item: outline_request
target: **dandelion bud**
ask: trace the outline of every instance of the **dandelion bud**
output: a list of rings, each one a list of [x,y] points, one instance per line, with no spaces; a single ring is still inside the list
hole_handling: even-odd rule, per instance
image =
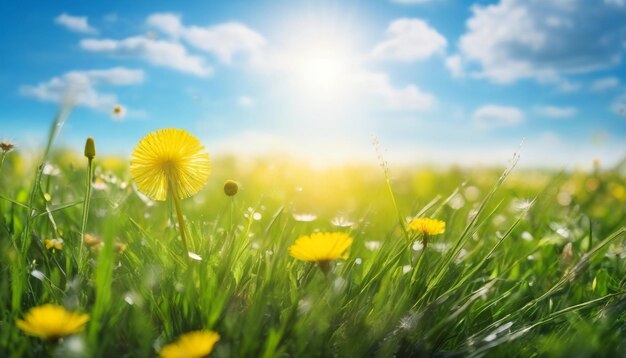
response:
[[[238,183],[235,181],[230,179],[225,181],[224,186],[224,192],[227,196],[231,196],[231,197],[237,194],[238,190]]]
[[[95,145],[94,139],[92,137],[88,137],[85,144],[84,154],[86,158],[92,159],[94,158],[96,154]]]

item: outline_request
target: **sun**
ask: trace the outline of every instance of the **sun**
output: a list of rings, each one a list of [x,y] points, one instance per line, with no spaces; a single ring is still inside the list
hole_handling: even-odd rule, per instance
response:
[[[349,53],[342,49],[340,43],[334,43],[329,40],[323,40],[316,43],[310,43],[310,47],[301,51],[295,51],[292,55],[292,74],[294,79],[297,83],[304,91],[317,93],[319,95],[336,94],[341,91],[346,84],[351,74],[351,63],[353,59]]]
[[[350,93],[350,88],[360,67],[360,58],[356,49],[357,45],[354,37],[355,29],[347,26],[334,17],[324,18],[317,17],[299,21],[294,25],[286,26],[283,32],[288,34],[283,44],[280,63],[282,68],[286,71],[291,93],[303,102],[314,103],[340,100]]]

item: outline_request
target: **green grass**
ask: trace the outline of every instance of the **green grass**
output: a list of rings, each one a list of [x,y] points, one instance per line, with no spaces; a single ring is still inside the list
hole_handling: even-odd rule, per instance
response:
[[[133,189],[127,166],[128,158],[94,158],[95,179],[85,232],[98,236],[105,244],[97,253],[84,248],[80,261],[83,201],[86,192],[87,160],[79,153],[55,150],[45,155],[59,173],[48,175],[19,151],[6,154],[0,177],[0,356],[156,356],[161,346],[194,329],[212,329],[222,335],[213,352],[213,357],[404,356],[505,356],[623,356],[626,349],[625,164],[604,171],[559,173],[499,168],[377,168],[374,150],[372,166],[344,166],[320,171],[284,157],[253,161],[242,158],[215,158],[209,184],[197,195],[181,202],[188,226],[190,249],[202,258],[200,262],[184,257],[171,202],[146,203]],[[57,303],[91,315],[85,332],[52,346],[22,333],[14,324],[29,308],[45,303]],[[355,239],[346,261],[336,262],[326,276],[316,266],[292,259],[286,251],[298,236],[315,231],[347,231]],[[407,240],[401,219],[419,214],[447,221],[446,233],[432,238],[426,251],[413,249],[413,236]],[[221,187],[227,177],[241,182],[240,192],[233,198],[225,197]],[[62,237],[66,246],[60,251],[46,250],[43,240]],[[316,215],[315,221],[301,221],[303,212]],[[123,253],[115,252],[115,242],[128,245]],[[566,244],[571,243],[573,256],[563,254]],[[419,271],[411,269],[420,260]]]

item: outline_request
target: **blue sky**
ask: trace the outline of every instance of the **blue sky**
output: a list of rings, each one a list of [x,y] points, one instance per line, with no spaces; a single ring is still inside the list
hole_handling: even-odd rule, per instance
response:
[[[128,155],[137,141],[149,131],[164,127],[182,127],[199,136],[213,156],[228,153],[251,156],[279,153],[323,163],[376,161],[370,136],[377,135],[390,162],[482,164],[501,163],[510,157],[523,139],[521,164],[559,167],[588,166],[596,157],[608,166],[626,156],[626,49],[626,0],[511,0],[470,2],[457,0],[333,1],[183,1],[36,2],[27,0],[0,4],[3,51],[0,61],[0,137],[10,138],[22,147],[42,146],[51,119],[61,101],[71,101],[76,106],[59,139],[59,144],[80,149],[86,136],[94,136],[100,153]],[[124,109],[123,117],[112,116],[112,108],[119,103]]]

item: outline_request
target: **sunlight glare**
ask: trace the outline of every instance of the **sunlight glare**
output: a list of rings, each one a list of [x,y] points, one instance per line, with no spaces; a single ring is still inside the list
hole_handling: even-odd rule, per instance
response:
[[[332,44],[319,44],[303,52],[293,54],[293,66],[295,78],[305,91],[318,93],[320,95],[327,93],[336,94],[346,82],[350,69],[350,60],[348,55]]]
[[[351,32],[342,29],[333,24],[326,24],[322,22],[317,22],[302,26],[290,34],[283,53],[283,63],[290,77],[289,82],[294,94],[298,95],[301,101],[312,103],[334,103],[345,100],[354,81],[354,73],[359,69],[358,58],[355,51],[355,40],[350,37]]]

